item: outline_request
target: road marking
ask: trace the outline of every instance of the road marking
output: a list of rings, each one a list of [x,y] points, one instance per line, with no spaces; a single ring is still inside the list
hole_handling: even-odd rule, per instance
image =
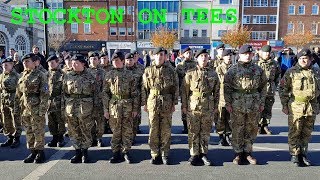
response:
[[[289,149],[285,149],[273,148],[265,147],[253,146],[254,149],[266,150],[275,151],[286,151]]]
[[[72,147],[66,147],[68,148],[63,148],[60,150],[59,150],[48,159],[46,163],[44,163],[39,166],[33,171],[22,180],[36,180],[40,179],[40,177],[44,175],[55,165],[61,160],[63,156],[71,150],[74,148]],[[64,146],[69,146],[71,145],[71,141],[70,141]],[[62,150],[64,151],[61,151]]]

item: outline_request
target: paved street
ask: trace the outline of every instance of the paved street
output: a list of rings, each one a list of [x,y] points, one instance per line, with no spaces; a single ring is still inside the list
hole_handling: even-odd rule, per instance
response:
[[[309,155],[315,166],[299,168],[293,166],[290,162],[290,157],[288,152],[287,137],[288,133],[287,122],[287,117],[281,112],[281,108],[278,97],[273,112],[273,116],[271,124],[271,129],[275,135],[270,136],[266,135],[259,135],[254,146],[254,156],[258,159],[260,166],[245,165],[237,166],[232,164],[233,152],[230,147],[222,147],[217,145],[218,138],[215,132],[211,134],[209,157],[213,162],[215,166],[202,166],[192,167],[187,164],[189,153],[187,143],[187,136],[181,133],[180,109],[177,105],[177,110],[174,114],[173,119],[171,155],[173,165],[149,165],[150,154],[147,142],[148,136],[147,115],[143,113],[143,122],[142,129],[143,133],[138,136],[136,145],[132,147],[133,164],[129,164],[123,163],[114,165],[107,162],[112,155],[110,148],[110,135],[105,135],[104,140],[108,147],[101,148],[91,148],[89,154],[93,161],[91,164],[72,164],[68,161],[73,155],[73,149],[70,143],[65,148],[46,148],[46,154],[48,159],[47,163],[39,165],[35,164],[25,164],[21,161],[30,153],[26,150],[25,136],[22,137],[22,144],[18,149],[0,148],[0,180],[13,179],[100,179],[269,179],[306,179],[310,180],[315,179],[320,179],[320,132],[319,117],[317,120],[311,142],[309,148]],[[46,140],[49,141],[51,135],[46,132]],[[4,136],[0,135],[1,142],[5,140]]]

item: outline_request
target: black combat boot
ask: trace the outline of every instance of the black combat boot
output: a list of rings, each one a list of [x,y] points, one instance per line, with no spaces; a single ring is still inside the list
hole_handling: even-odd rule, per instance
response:
[[[188,165],[189,164],[193,166],[197,166],[199,162],[199,156],[197,155],[195,156],[191,156],[188,161]]]
[[[93,140],[92,138],[92,143],[91,147],[94,147],[98,145],[98,142],[96,138],[94,138]]]
[[[58,142],[57,143],[58,147],[62,147],[66,145],[66,141],[65,143],[63,135],[58,135]]]
[[[75,156],[73,156],[70,160],[71,163],[81,163],[82,161],[82,154],[81,149],[76,149],[75,152]]]
[[[127,163],[130,164],[131,163],[131,159],[132,159],[129,153],[128,152],[124,154],[124,158]]]
[[[13,142],[10,147],[13,148],[17,148],[20,144],[20,136],[16,137],[14,137]]]
[[[223,144],[224,136],[223,134],[219,134],[219,143],[218,141],[219,145],[222,145]]]
[[[250,154],[252,153],[245,153],[247,161],[252,165],[256,165],[257,164],[257,160]]]
[[[231,142],[232,141],[230,135],[228,134],[226,134],[225,138],[227,143],[229,144],[226,146],[231,146],[232,145]]]
[[[170,163],[168,157],[169,156],[162,156],[162,163],[166,165],[170,165]]]
[[[46,160],[44,150],[38,150],[38,151],[37,155],[35,159],[35,163],[44,163]]]
[[[37,155],[38,151],[36,150],[31,150],[31,154],[26,158],[22,161],[25,163],[33,163]]]
[[[183,121],[183,125],[184,127],[182,131],[182,134],[188,134],[188,132],[187,121],[185,120],[181,120]]]
[[[90,161],[88,154],[88,149],[82,149],[82,162],[85,163],[89,163]]]
[[[295,166],[299,167],[300,166],[299,157],[296,155],[292,155],[291,157],[291,161]]]
[[[6,141],[6,142],[0,144],[0,147],[7,147],[11,146],[11,145],[13,142],[14,137],[10,135],[9,135],[7,140]]]
[[[200,155],[201,159],[205,165],[210,166],[212,165],[211,161],[207,159],[207,158],[206,154],[202,154],[202,152]]]
[[[303,154],[299,155],[302,156],[299,158],[303,160],[299,163],[304,162],[302,163],[306,166],[312,166],[312,164],[310,160],[306,157],[307,156]]]
[[[57,147],[58,137],[58,135],[53,135],[53,137],[51,141],[47,144],[49,147]]]
[[[223,146],[230,146],[230,145],[227,140],[226,138],[227,138],[225,134],[223,134],[223,136],[221,144]]]
[[[272,132],[273,131],[269,130],[268,125],[264,125],[264,129],[263,127],[264,132],[268,135],[272,135]]]
[[[242,163],[243,155],[242,153],[236,153],[235,158],[233,160],[233,164],[240,165]]]
[[[121,161],[121,155],[119,151],[114,153],[113,152],[113,156],[110,160],[110,163],[120,163]]]

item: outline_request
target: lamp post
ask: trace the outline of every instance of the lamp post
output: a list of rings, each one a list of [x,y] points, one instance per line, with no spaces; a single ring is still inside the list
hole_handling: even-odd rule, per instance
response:
[[[45,49],[45,57],[47,60],[49,53],[48,38],[48,29],[47,24],[48,23],[44,23],[44,33]],[[42,4],[42,8],[44,9],[48,8],[47,4],[47,0],[43,0],[43,2],[39,1],[41,0],[36,0],[37,2]],[[47,13],[48,12],[44,11],[44,21],[46,22],[47,20]]]

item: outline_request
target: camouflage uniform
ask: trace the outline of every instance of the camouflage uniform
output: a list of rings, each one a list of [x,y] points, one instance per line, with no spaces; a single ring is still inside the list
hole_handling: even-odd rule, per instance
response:
[[[132,140],[133,136],[133,123],[132,112],[137,112],[139,107],[139,93],[136,87],[136,80],[134,76],[131,71],[122,68],[120,69],[114,69],[109,72],[107,72],[103,89],[103,99],[104,111],[110,113],[109,123],[112,130],[113,134],[111,142],[111,146],[113,153],[120,153],[120,151],[125,154],[131,149]]]
[[[92,117],[94,122],[94,125],[92,129],[92,134],[93,140],[97,140],[97,139],[101,140],[104,133],[104,125],[103,110],[103,106],[97,106],[93,111]],[[97,91],[96,93],[97,95],[98,93],[97,104],[102,104],[102,93],[104,77],[105,73],[103,69],[99,67],[97,68],[90,66],[91,67],[87,70],[95,77],[96,82],[96,86],[95,90]]]
[[[244,63],[239,61],[237,64],[232,66],[225,75],[224,82],[224,94],[226,106],[230,106],[234,109],[231,114],[232,143],[233,148],[236,153],[245,153],[250,154],[252,151],[252,145],[257,135],[258,127],[258,122],[260,118],[259,108],[264,105],[265,98],[266,94],[266,87],[267,79],[265,74],[263,70],[257,65],[251,62],[249,63]]]
[[[107,134],[107,133],[112,134],[112,133],[109,123],[109,119],[106,119],[104,116],[104,133]],[[102,64],[100,66],[104,71],[105,74],[113,69],[113,67],[110,63],[106,65]]]
[[[56,140],[63,138],[63,134],[66,132],[65,123],[65,117],[63,112],[62,114],[62,108],[61,104],[62,98],[62,86],[63,78],[64,74],[60,68],[56,68],[58,69],[50,69],[48,72],[49,93],[50,95],[49,101],[48,118],[48,127],[50,132]]]
[[[139,130],[139,126],[141,123],[141,93],[142,79],[143,71],[145,70],[142,70],[135,65],[132,67],[127,67],[127,70],[132,71],[133,76],[135,77],[135,81],[137,84],[136,83],[138,94],[138,100],[139,104],[137,110],[138,115],[134,118],[133,122],[133,141],[136,136],[138,128]]]
[[[38,69],[47,76],[48,76],[48,72],[41,64],[36,68]]]
[[[213,118],[212,118],[214,110],[218,108],[219,90],[219,79],[216,72],[212,68],[208,67],[201,68],[198,66],[195,68],[190,70],[186,73],[184,83],[182,89],[182,108],[186,108],[188,111],[187,117],[188,121],[189,133],[189,140],[190,156],[197,156],[201,154],[207,155],[208,151],[208,145],[213,122]]]
[[[219,108],[219,114],[216,125],[216,132],[220,135],[218,136],[224,135],[228,136],[231,134],[230,119],[230,114],[226,109],[225,105],[226,105],[224,94],[224,77],[228,70],[233,65],[231,64],[228,65],[223,62],[217,67],[216,71],[218,75],[220,82],[220,94],[218,110]]]
[[[142,106],[147,104],[150,130],[149,135],[149,143],[151,151],[151,155],[153,159],[157,158],[161,153],[162,157],[167,157],[169,153],[171,140],[172,112],[172,107],[178,103],[179,88],[178,87],[178,78],[176,73],[170,62],[166,62],[158,68],[155,64],[146,68],[143,77],[142,100]]]
[[[0,76],[0,103],[1,113],[3,121],[3,134],[13,141],[14,137],[17,142],[21,135],[22,129],[20,115],[14,115],[13,111],[14,109],[14,102],[17,84],[19,79],[19,74],[14,71],[16,70],[13,70],[9,73],[5,73],[3,72]]]
[[[181,90],[182,92],[181,86],[184,80],[185,75],[187,71],[196,67],[197,65],[197,63],[195,61],[191,60],[184,60],[178,64],[176,68],[176,71],[179,79],[179,83],[180,95],[181,97]],[[184,114],[181,110],[181,115],[183,123],[185,129],[187,129],[187,114]]]
[[[101,104],[96,104],[96,99],[97,97],[95,87],[96,89],[96,80],[90,72],[85,67],[84,71],[78,73],[74,71],[65,74],[63,81],[62,88],[64,94],[65,108],[65,112],[68,124],[69,134],[74,141],[73,145],[76,150],[83,149],[87,149],[91,146],[92,140],[92,136],[91,131],[94,124],[92,117],[93,111],[95,107],[101,106]]]
[[[222,64],[223,60],[222,57],[220,57],[217,55],[215,59],[210,62],[212,64],[210,64],[213,69],[216,70],[217,67],[221,64]]]
[[[316,116],[319,112],[319,102],[317,99],[320,93],[320,73],[318,68],[312,67],[304,69],[298,64],[297,64],[286,72],[281,80],[280,85],[280,91],[279,93],[281,101],[282,106],[288,108],[289,112],[288,121],[289,128],[288,137],[289,151],[292,156],[296,156],[301,154],[306,157],[308,149],[308,144],[311,138],[311,135],[316,118]]]
[[[266,75],[267,79],[267,93],[265,101],[265,107],[262,113],[261,114],[261,118],[259,122],[259,124],[263,129],[263,126],[269,126],[267,125],[271,123],[270,122],[272,115],[272,107],[275,101],[274,95],[275,97],[276,86],[278,85],[280,76],[281,75],[281,71],[280,67],[276,61],[271,59],[263,60],[265,59],[260,58],[258,62],[257,61],[258,66],[262,68],[264,71]]]
[[[26,131],[27,147],[32,150],[43,150],[45,143],[45,114],[48,108],[49,93],[48,86],[48,80],[46,75],[37,68],[33,70],[25,70],[22,75],[18,82],[15,99],[14,110],[15,115],[19,115],[21,112],[21,119]]]
[[[68,68],[65,64],[62,70],[62,72],[66,74],[67,73],[72,72],[72,68]]]

